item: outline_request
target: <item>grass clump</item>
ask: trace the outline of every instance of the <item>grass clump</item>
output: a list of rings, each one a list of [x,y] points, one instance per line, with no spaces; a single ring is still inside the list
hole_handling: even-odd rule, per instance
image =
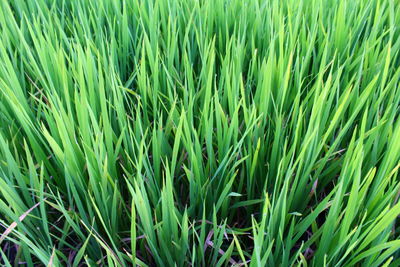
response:
[[[400,98],[400,3],[395,0],[350,1],[310,0],[260,1],[224,0],[150,0],[144,1],[80,0],[2,0],[0,4],[0,179],[1,265],[80,266],[84,265],[129,266],[400,266],[399,214],[400,122],[399,118]]]

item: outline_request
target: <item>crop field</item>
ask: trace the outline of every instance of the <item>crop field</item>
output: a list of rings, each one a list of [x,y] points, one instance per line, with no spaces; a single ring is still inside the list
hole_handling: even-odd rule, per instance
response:
[[[0,266],[255,266],[259,267],[400,266],[400,0],[47,0],[0,0]]]

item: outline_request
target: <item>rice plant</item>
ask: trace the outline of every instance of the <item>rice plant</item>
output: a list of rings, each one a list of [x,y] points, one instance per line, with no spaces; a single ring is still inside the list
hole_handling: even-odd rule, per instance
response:
[[[7,266],[376,266],[400,266],[400,174],[400,2],[396,0],[136,0],[1,0],[0,8],[0,264]]]

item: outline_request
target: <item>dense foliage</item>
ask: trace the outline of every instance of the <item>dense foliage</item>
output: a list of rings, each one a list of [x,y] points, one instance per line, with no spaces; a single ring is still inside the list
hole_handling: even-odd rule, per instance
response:
[[[400,160],[400,2],[396,0],[284,0],[34,0],[1,0],[0,5],[0,180],[1,264],[8,266],[16,264],[58,266],[98,265],[115,266],[328,266],[400,266],[400,227],[397,218],[400,214]]]

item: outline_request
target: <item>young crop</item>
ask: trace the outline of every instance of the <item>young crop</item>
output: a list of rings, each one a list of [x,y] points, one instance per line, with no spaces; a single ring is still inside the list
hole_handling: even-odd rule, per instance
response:
[[[260,266],[400,266],[400,261],[400,179],[400,2],[396,0],[251,0],[1,0],[0,8],[0,265],[12,266]]]

